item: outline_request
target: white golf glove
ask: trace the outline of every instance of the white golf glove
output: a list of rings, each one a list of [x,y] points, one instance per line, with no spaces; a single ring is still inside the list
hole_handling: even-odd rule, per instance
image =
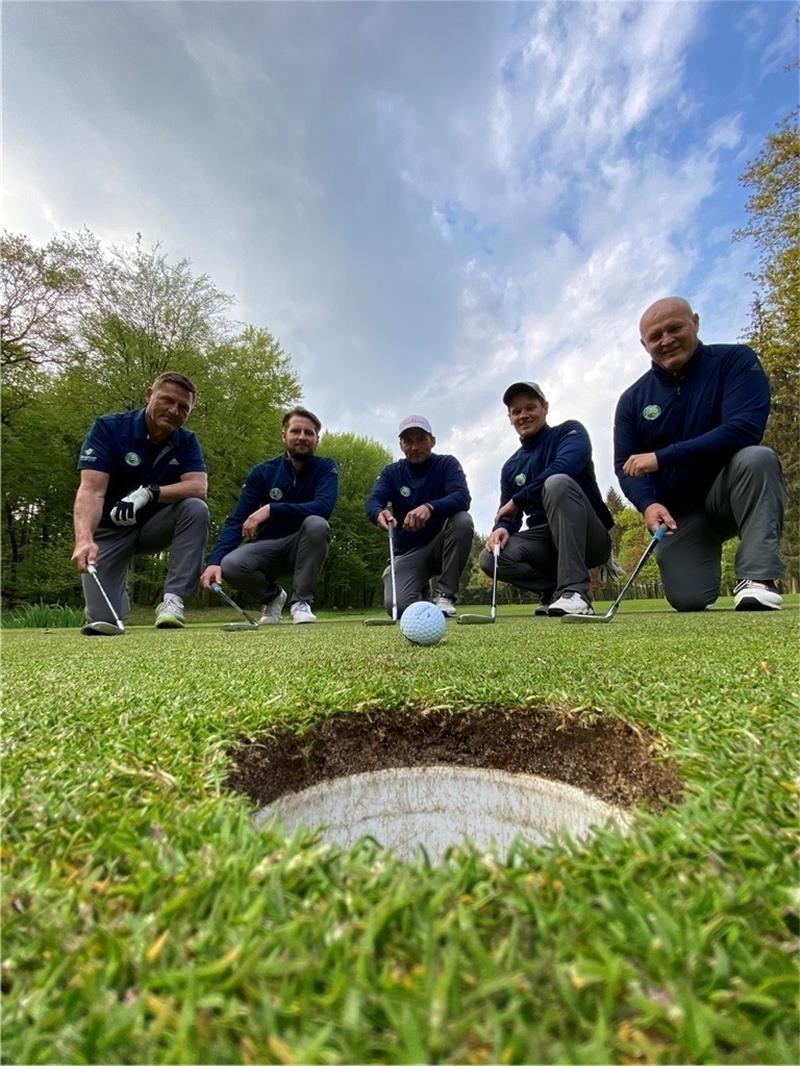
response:
[[[110,513],[111,520],[118,526],[132,526],[136,524],[136,513],[152,501],[153,495],[146,486],[140,486],[119,501],[112,509]]]

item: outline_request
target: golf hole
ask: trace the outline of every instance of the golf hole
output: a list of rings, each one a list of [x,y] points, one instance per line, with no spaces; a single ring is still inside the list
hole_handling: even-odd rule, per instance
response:
[[[287,730],[241,739],[234,750],[228,786],[247,795],[257,808],[256,824],[262,826],[276,818],[288,832],[300,825],[323,830],[324,838],[346,848],[367,835],[409,860],[422,846],[433,861],[449,847],[469,840],[482,849],[494,844],[502,853],[516,836],[537,845],[564,834],[581,840],[597,826],[613,824],[623,831],[631,822],[634,807],[657,809],[680,798],[681,783],[673,767],[659,755],[656,737],[613,717],[566,711],[562,708],[506,708],[493,706],[463,712],[444,708],[337,713],[318,721],[303,733]]]

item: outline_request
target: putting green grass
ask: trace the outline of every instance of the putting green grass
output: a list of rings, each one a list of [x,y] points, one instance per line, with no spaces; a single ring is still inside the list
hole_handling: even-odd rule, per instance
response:
[[[791,954],[797,931],[798,610],[740,616],[726,609],[685,617],[635,604],[606,626],[572,627],[502,609],[496,626],[449,627],[445,644],[414,648],[394,628],[366,628],[348,614],[329,624],[230,634],[205,624],[172,633],[134,627],[123,638],[87,639],[70,630],[4,632],[4,774],[3,1061],[10,1062],[792,1062],[797,1058],[796,972]],[[320,843],[310,831],[285,840],[253,828],[249,803],[224,789],[234,739],[287,725],[299,729],[332,712],[375,713],[382,707],[475,706],[553,706],[553,712],[619,716],[656,734],[655,755],[672,760],[686,786],[682,802],[658,812],[641,812],[627,838],[608,828],[588,844],[516,849],[505,861],[464,848],[445,867],[403,866],[368,841],[347,854]]]

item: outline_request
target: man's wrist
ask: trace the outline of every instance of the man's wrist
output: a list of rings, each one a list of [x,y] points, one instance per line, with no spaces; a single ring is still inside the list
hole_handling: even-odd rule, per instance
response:
[[[152,484],[145,486],[147,490],[151,495],[153,502],[158,502],[160,496],[161,490],[161,486],[157,484]]]

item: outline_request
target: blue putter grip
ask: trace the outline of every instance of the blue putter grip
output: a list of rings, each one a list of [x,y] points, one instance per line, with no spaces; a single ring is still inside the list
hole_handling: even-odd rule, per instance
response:
[[[661,522],[652,535],[653,540],[657,542],[663,540],[667,532],[667,526]]]
[[[219,593],[223,590],[218,582],[213,582],[211,585],[211,589],[215,592]]]

